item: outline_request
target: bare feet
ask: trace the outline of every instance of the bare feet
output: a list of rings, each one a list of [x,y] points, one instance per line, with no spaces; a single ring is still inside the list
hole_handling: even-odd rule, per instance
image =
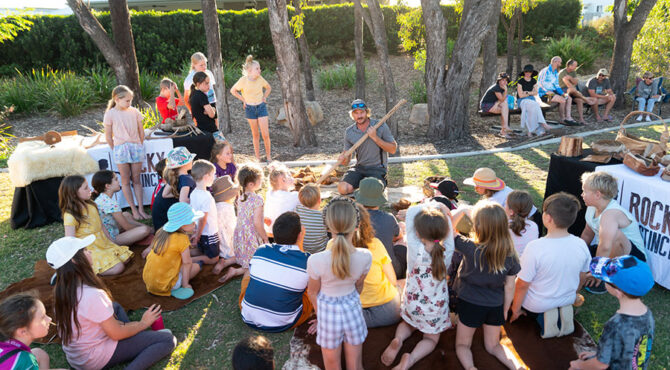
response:
[[[220,274],[225,268],[231,265],[235,262],[232,257],[227,259],[221,258],[219,260],[216,264],[212,270],[212,273],[216,275]]]
[[[399,351],[401,347],[400,341],[396,338],[394,338],[387,347],[382,354],[381,358],[381,362],[386,366],[390,366],[396,358]]]
[[[226,271],[226,272],[218,281],[221,283],[225,284],[226,283],[231,279],[235,277],[243,274],[244,270],[245,269],[239,268],[231,268]]]
[[[132,218],[137,221],[142,220],[143,218],[141,214],[136,210],[132,210]]]
[[[410,365],[410,353],[406,353],[402,355],[400,363],[397,366],[392,369],[394,370],[405,370],[409,369]]]
[[[146,220],[148,219],[151,219],[151,216],[147,215],[141,207],[139,210],[139,214],[141,218]]]

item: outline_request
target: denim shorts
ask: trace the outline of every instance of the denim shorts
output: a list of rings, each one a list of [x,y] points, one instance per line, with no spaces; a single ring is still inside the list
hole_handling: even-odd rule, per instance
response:
[[[143,158],[145,153],[143,144],[133,143],[126,143],[114,146],[113,152],[114,160],[117,165],[120,164],[136,163],[143,162]]]
[[[268,115],[267,107],[266,103],[261,103],[257,105],[251,105],[247,104],[245,110],[245,117],[248,119],[257,119],[263,117],[267,117]]]

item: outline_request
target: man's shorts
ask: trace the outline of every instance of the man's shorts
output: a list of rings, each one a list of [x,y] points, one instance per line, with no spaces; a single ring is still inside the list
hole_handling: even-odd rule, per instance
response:
[[[387,173],[386,168],[379,167],[377,168],[373,168],[353,167],[348,170],[341,180],[351,185],[355,189],[357,189],[361,180],[367,177],[373,177],[381,180],[386,188],[387,184]]]
[[[200,251],[209,258],[213,258],[219,256],[219,237],[217,233],[212,235],[201,235],[197,245]]]

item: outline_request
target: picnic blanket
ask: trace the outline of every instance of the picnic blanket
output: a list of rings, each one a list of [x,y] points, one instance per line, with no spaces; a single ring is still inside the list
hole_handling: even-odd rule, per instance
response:
[[[186,300],[181,300],[171,297],[156,296],[148,293],[142,278],[142,273],[145,261],[141,256],[141,252],[146,247],[135,246],[130,249],[135,253],[124,272],[117,276],[101,277],[104,282],[112,293],[113,300],[121,304],[125,310],[130,311],[150,306],[152,304],[159,304],[163,311],[172,311],[178,309],[195,300],[215,290],[224,284],[218,282],[218,276],[214,276],[211,271],[214,265],[205,265],[199,274],[190,281],[195,293],[192,297]],[[54,317],[54,305],[53,288],[50,284],[50,280],[55,271],[47,264],[46,260],[40,260],[35,263],[33,276],[12,284],[0,293],[0,301],[8,296],[21,292],[33,290],[37,292],[46,309],[49,316]],[[42,341],[47,342],[55,340],[55,326],[51,326],[50,333]]]
[[[571,335],[559,338],[541,339],[538,325],[530,318],[523,316],[511,324],[507,323],[503,326],[501,343],[515,354],[519,362],[528,368],[548,370],[557,369],[564,370],[569,368],[569,362],[577,358],[579,351],[595,350],[596,346],[590,336],[579,323],[575,321],[575,332]],[[291,344],[291,357],[283,369],[305,369],[324,368],[320,347],[316,343],[316,335],[307,335],[308,322],[295,329]],[[447,330],[442,334],[436,350],[413,366],[412,370],[462,369],[454,349],[456,330]],[[389,369],[380,362],[382,352],[394,337],[396,325],[370,329],[363,347],[363,364],[365,369]],[[486,352],[481,328],[476,331],[473,339],[472,350],[475,366],[481,370],[507,369],[496,358]],[[423,336],[417,331],[404,343],[392,367],[398,364],[403,353],[409,352]]]

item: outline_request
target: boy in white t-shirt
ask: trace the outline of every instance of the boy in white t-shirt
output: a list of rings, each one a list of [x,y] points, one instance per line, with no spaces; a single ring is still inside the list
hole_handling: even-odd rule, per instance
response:
[[[588,272],[591,256],[585,242],[567,231],[574,221],[581,206],[577,198],[561,191],[549,197],[543,203],[543,222],[548,231],[546,236],[528,243],[520,259],[521,269],[517,276],[514,299],[511,307],[512,311],[511,322],[526,313],[538,316],[538,322],[543,330],[542,337],[549,337],[569,334],[574,330],[572,318],[572,304],[576,302],[577,294]]]
[[[198,160],[193,163],[191,171],[192,176],[196,182],[196,187],[190,195],[190,204],[194,211],[202,211],[205,215],[198,221],[196,231],[191,237],[191,245],[197,245],[197,249],[191,249],[192,260],[195,262],[201,261],[206,264],[214,264],[218,262],[219,258],[219,243],[218,220],[217,210],[215,201],[212,195],[207,189],[213,184],[215,177],[215,168],[213,164],[206,160]]]

